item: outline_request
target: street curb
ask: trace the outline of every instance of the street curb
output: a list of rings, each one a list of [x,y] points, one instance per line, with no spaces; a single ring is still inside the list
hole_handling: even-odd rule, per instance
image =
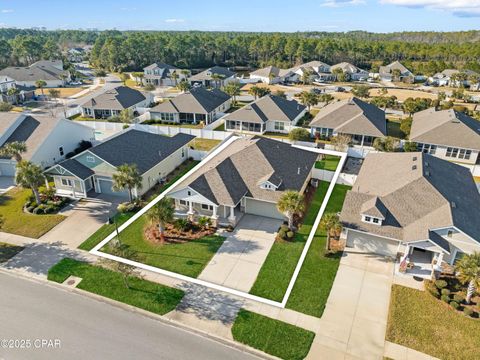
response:
[[[15,276],[41,284],[43,284],[64,291],[77,294],[104,303],[109,304],[118,308],[135,313],[170,326],[178,328],[184,331],[190,332],[203,337],[222,344],[229,347],[255,356],[259,358],[270,360],[276,360],[280,358],[265,353],[253,348],[235,341],[230,340],[202,330],[200,330],[177,321],[166,318],[162,315],[156,314],[131,305],[127,304],[80,289],[76,288],[72,288],[68,286],[34,276],[29,276],[14,270],[10,270],[0,267],[0,272],[11,276]]]

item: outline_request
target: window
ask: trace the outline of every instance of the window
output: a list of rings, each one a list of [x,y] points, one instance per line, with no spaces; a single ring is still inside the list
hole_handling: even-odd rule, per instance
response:
[[[380,223],[379,222],[379,219],[377,218],[372,218],[372,222],[376,224]]]
[[[161,112],[160,117],[162,121],[173,122],[175,121],[175,114],[173,113],[162,113]]]
[[[454,266],[457,262],[458,261],[464,256],[464,253],[458,250],[457,250],[455,254],[454,260],[453,262]]]
[[[202,204],[201,203],[201,208],[205,210],[208,210],[213,211],[213,207],[212,205]]]
[[[437,146],[435,145],[418,143],[417,146],[417,150],[423,152],[423,153],[427,153],[433,155],[437,152],[436,151]]]
[[[69,179],[61,178],[61,183],[63,186],[67,186],[71,187],[72,185],[72,180]]]
[[[366,222],[370,222],[371,221],[371,217],[369,216],[365,216],[365,220]]]
[[[374,224],[380,226],[382,225],[382,220],[379,218],[366,215],[363,215],[362,220],[364,222]]]
[[[179,200],[179,203],[182,205],[187,205],[187,201],[183,200]]]
[[[184,158],[185,156],[185,148],[182,148],[182,153],[181,157]]]
[[[92,156],[87,156],[86,159],[86,161],[91,163],[95,163],[95,158]]]
[[[63,156],[64,154],[64,150],[63,146],[60,146],[59,149],[60,156]]]
[[[448,235],[446,236],[451,238],[453,236],[454,232],[453,230],[448,230],[447,234]]]
[[[461,149],[458,148],[448,147],[446,153],[446,157],[450,157],[455,158],[469,160],[471,155],[471,150]]]
[[[284,131],[285,129],[285,124],[284,122],[276,121],[274,123],[274,129],[278,131]]]
[[[471,154],[471,150],[460,149],[458,158],[461,159],[469,160],[467,159],[469,159]]]
[[[452,157],[456,158],[458,156],[459,150],[458,148],[447,147],[446,156],[448,157]]]
[[[191,192],[189,189],[187,192],[188,197],[189,196],[191,196]]]

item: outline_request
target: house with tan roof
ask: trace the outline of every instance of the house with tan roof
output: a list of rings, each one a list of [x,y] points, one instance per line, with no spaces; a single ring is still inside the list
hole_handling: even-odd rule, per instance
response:
[[[330,70],[333,74],[338,69],[342,70],[344,74],[346,74],[350,81],[364,81],[368,79],[369,77],[369,72],[363,69],[361,69],[354,65],[350,63],[346,62],[342,62],[335,65],[331,66]]]
[[[190,77],[188,80],[192,86],[201,85],[207,87],[213,87],[220,88],[224,86],[229,82],[236,80],[236,73],[232,71],[225,67],[214,66]]]
[[[465,114],[452,109],[437,111],[434,107],[414,114],[409,140],[417,144],[418,150],[446,160],[470,164],[478,164],[480,160],[479,154],[480,150],[480,122]]]
[[[244,214],[250,214],[284,220],[285,216],[277,210],[276,205],[285,190],[295,190],[303,193],[309,184],[313,168],[318,157],[317,153],[269,138],[256,136],[252,137],[237,137],[220,152],[185,180],[179,184],[167,195],[175,200],[176,216],[181,217],[187,216],[191,218],[202,216],[210,216],[215,224],[235,226]]]
[[[406,78],[412,78],[413,80],[414,74],[399,61],[395,61],[390,64],[385,66],[381,66],[379,69],[379,75],[381,80],[389,82],[394,81],[402,81]]]
[[[306,107],[293,100],[289,100],[269,94],[260,98],[249,104],[224,117],[225,123],[225,129],[228,131],[234,131],[254,133],[274,132],[287,133],[295,126],[299,119],[305,115],[306,111]]]
[[[15,80],[16,85],[21,86],[26,88],[31,87],[35,87],[35,83],[40,80],[46,81],[46,87],[59,87],[63,86],[70,81],[70,73],[63,69],[63,62],[60,60],[43,60],[32,64],[32,65],[25,67],[8,67],[0,70],[0,77],[8,77]]]
[[[24,142],[28,150],[21,155],[22,159],[30,161],[44,168],[45,168],[65,159],[66,155],[76,149],[81,141],[93,141],[95,137],[94,133],[94,129],[66,119],[54,117],[48,115],[26,114],[9,112],[7,113],[0,113],[0,147],[12,142]],[[16,160],[7,158],[0,158],[0,176],[15,176]]]
[[[440,271],[447,264],[453,265],[464,254],[469,254],[480,250],[480,195],[469,170],[451,162],[440,159],[425,153],[372,153],[367,156],[352,189],[347,193],[340,216],[344,229],[343,236],[346,240],[346,246],[361,252],[381,254],[397,259],[397,270],[421,277],[430,278],[434,271]]]
[[[302,79],[305,73],[310,74],[310,81],[317,81],[321,82],[328,81],[335,81],[335,75],[331,71],[331,66],[323,62],[319,61],[311,61],[306,63],[299,65],[289,69],[293,73],[298,75],[297,81]]]
[[[340,134],[344,134],[350,136],[354,145],[368,146],[372,146],[375,138],[387,136],[387,127],[386,123],[385,112],[374,105],[365,102],[354,96],[353,98],[347,99],[332,103],[321,109],[310,123],[311,132],[312,136],[319,137],[323,139],[329,139]]]
[[[288,82],[292,81],[292,77],[298,78],[298,76],[295,76],[295,73],[289,69],[281,69],[277,67],[273,66],[267,66],[267,67],[256,70],[250,73],[250,79],[256,79],[260,82],[268,84],[274,84],[284,82]]]

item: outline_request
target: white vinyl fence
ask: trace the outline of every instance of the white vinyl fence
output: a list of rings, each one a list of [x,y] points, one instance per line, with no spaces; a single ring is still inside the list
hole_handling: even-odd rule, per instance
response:
[[[319,169],[314,168],[312,171],[312,178],[317,179],[322,181],[326,181],[330,182],[333,178],[335,172],[331,171]],[[357,177],[357,175],[342,173],[340,173],[338,178],[337,179],[336,183],[346,185],[353,186],[354,183]]]

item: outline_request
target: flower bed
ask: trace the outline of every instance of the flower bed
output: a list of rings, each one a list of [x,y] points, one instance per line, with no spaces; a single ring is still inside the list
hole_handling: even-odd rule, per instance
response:
[[[45,189],[40,191],[40,202],[38,205],[35,198],[32,194],[24,205],[24,211],[28,213],[39,215],[48,214],[55,214],[59,212],[65,205],[69,204],[71,200],[68,198],[55,195],[54,189]]]
[[[197,223],[191,222],[185,219],[177,219],[174,223],[165,225],[164,235],[165,241],[171,243],[182,243],[203,238],[203,237],[212,235],[216,232],[216,228],[211,227],[209,223]],[[158,226],[155,224],[149,224],[145,227],[144,234],[146,239],[153,243],[162,243]]]

